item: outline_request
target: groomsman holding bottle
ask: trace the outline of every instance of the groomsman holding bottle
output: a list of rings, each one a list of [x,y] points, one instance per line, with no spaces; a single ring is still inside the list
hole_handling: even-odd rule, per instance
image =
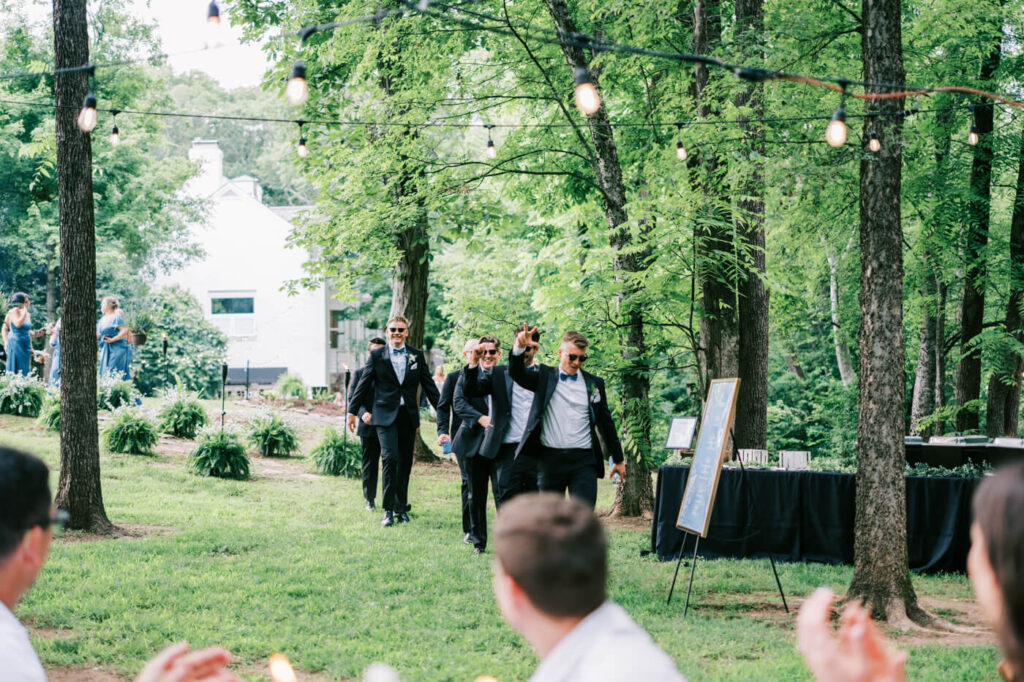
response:
[[[537,330],[524,323],[517,336],[509,358],[509,373],[515,382],[534,393],[534,398],[524,434],[516,455],[533,450],[538,454],[538,484],[541,491],[549,491],[576,497],[593,508],[596,503],[598,478],[603,478],[605,463],[610,455],[614,463],[610,471],[625,476],[625,465],[620,442],[608,407],[604,380],[581,369],[590,342],[579,332],[566,332],[558,349],[559,363],[557,368],[541,364],[537,372],[526,371],[524,353]]]
[[[436,421],[438,436],[438,445],[444,447],[445,442],[449,444],[446,451],[451,451],[452,437],[457,433],[461,420],[457,415],[453,415],[453,402],[456,385],[464,370],[461,368],[446,375],[440,395],[440,400],[436,409]],[[470,522],[469,481],[464,458],[458,451],[454,452],[461,474],[461,491],[463,542],[472,545]],[[463,355],[467,363],[472,362],[473,356],[472,352],[477,343],[476,338],[467,341],[464,347]]]
[[[361,478],[366,510],[371,511],[375,509],[375,499],[379,475],[380,443],[375,430],[368,425],[359,420],[354,431],[360,439],[361,445]],[[364,368],[357,368],[353,374],[351,385],[347,399],[347,412],[359,418],[371,409],[373,405],[363,404],[354,404],[352,398]],[[368,348],[370,352],[385,346],[386,342],[381,337],[374,337],[369,341]],[[356,425],[356,421],[349,418],[349,429]]]
[[[405,345],[409,331],[408,321],[402,316],[394,316],[387,323],[388,346],[371,351],[352,396],[352,405],[371,404],[373,409],[364,413],[361,418],[364,424],[375,427],[380,444],[383,467],[383,504],[385,511],[382,526],[387,527],[400,523],[408,523],[408,488],[419,418],[417,387],[421,387],[431,406],[438,407],[439,394],[422,351]],[[358,417],[350,411],[349,420],[350,425]]]

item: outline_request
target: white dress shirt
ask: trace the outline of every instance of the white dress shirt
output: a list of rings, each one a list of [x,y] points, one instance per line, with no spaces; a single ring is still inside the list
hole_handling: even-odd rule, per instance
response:
[[[575,380],[560,380],[561,370],[556,367],[556,386],[542,419],[541,444],[546,447],[557,449],[590,449],[592,445],[590,429],[589,410],[586,382],[581,370],[577,372]],[[525,349],[513,344],[512,355],[521,355]]]
[[[14,682],[46,682],[47,677],[35,651],[32,647],[28,633],[6,605],[0,602],[0,678]]]
[[[576,627],[563,637],[542,661],[530,679],[531,682],[686,682],[672,660],[621,607],[611,602],[607,602],[584,618]]]
[[[534,397],[534,393],[524,388],[513,380],[512,387],[511,418],[509,427],[503,440],[504,444],[521,442],[528,420],[529,414]],[[532,364],[527,367],[527,371],[535,371]]]
[[[398,350],[389,345],[388,352],[390,361],[398,378],[400,386],[404,381],[408,359],[408,349],[403,353],[394,353],[393,350]],[[404,396],[400,396],[400,405],[404,405]],[[399,348],[405,348],[404,345]]]

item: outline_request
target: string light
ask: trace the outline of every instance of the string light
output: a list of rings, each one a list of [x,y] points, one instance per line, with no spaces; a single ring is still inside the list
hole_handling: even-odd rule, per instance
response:
[[[879,152],[881,148],[881,144],[876,131],[871,129],[870,133],[870,137],[868,145],[870,150],[875,153]]]
[[[497,153],[495,145],[492,138],[491,131],[495,126],[494,124],[485,124],[484,127],[488,132],[488,138],[485,152],[487,159],[497,159]]]
[[[97,113],[96,109],[97,103],[97,98],[91,90],[84,98],[83,105],[77,119],[77,124],[80,130],[85,133],[90,133],[97,126]]]
[[[306,71],[304,63],[299,59],[292,67],[291,76],[286,89],[286,96],[289,102],[294,106],[301,106],[308,100],[309,90],[306,80]]]
[[[220,10],[216,0],[211,0],[207,10],[207,18],[205,30],[205,46],[208,48],[216,48],[223,46],[223,33],[220,14]]]
[[[969,108],[971,119],[971,123],[967,140],[968,144],[975,147],[979,141],[979,136],[977,127],[974,121],[975,104],[970,104]]]
[[[845,113],[844,106],[846,94],[846,82],[844,81],[840,84],[842,88],[839,107],[834,112],[826,129],[826,140],[830,146],[837,148],[843,146],[847,139],[847,128],[845,122]]]
[[[305,121],[298,121],[299,131],[299,139],[297,147],[297,155],[301,158],[306,158],[308,155],[308,149],[306,145],[306,139],[302,133]]]
[[[589,116],[597,112],[601,105],[601,99],[598,92],[591,79],[591,75],[589,71],[586,67],[574,67],[575,97],[575,102],[580,111]]]
[[[118,146],[120,143],[120,136],[118,127],[116,123],[116,115],[121,112],[115,109],[111,112],[113,116],[113,123],[109,140],[112,146]]]
[[[681,161],[685,161],[688,156],[688,152],[681,139],[681,133],[682,123],[676,123],[677,130],[676,151],[676,158]]]

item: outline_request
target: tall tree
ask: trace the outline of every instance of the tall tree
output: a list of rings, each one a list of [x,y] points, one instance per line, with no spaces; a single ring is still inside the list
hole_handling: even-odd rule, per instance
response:
[[[70,513],[70,528],[108,532],[114,529],[105,512],[101,491],[97,414],[95,407],[97,362],[95,331],[95,291],[96,275],[91,143],[89,134],[78,130],[76,118],[87,92],[89,73],[81,68],[90,61],[85,0],[53,0],[55,83],[57,162],[60,223],[61,293],[63,305],[62,340],[60,475],[55,504]]]

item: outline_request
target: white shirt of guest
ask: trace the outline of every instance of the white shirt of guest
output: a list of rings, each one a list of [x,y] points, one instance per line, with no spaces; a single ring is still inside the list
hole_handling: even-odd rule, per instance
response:
[[[20,682],[46,682],[47,678],[44,670],[32,646],[28,633],[6,605],[0,602],[0,678]]]
[[[404,381],[409,353],[407,347],[404,353],[397,353],[391,352],[398,349],[396,349],[389,345],[388,350],[389,358],[398,379],[400,386]],[[400,405],[404,405],[404,396],[400,396]],[[406,348],[403,346],[399,348]]]
[[[503,441],[504,444],[521,442],[527,423],[534,396],[534,392],[528,390],[513,381],[512,386],[512,396],[510,424]],[[527,371],[536,371],[533,364],[527,367]]]
[[[531,677],[529,682],[635,682],[640,681],[685,682],[685,678],[679,673],[673,661],[621,607],[611,602],[607,602],[584,618],[579,624],[563,637],[542,661]]]

